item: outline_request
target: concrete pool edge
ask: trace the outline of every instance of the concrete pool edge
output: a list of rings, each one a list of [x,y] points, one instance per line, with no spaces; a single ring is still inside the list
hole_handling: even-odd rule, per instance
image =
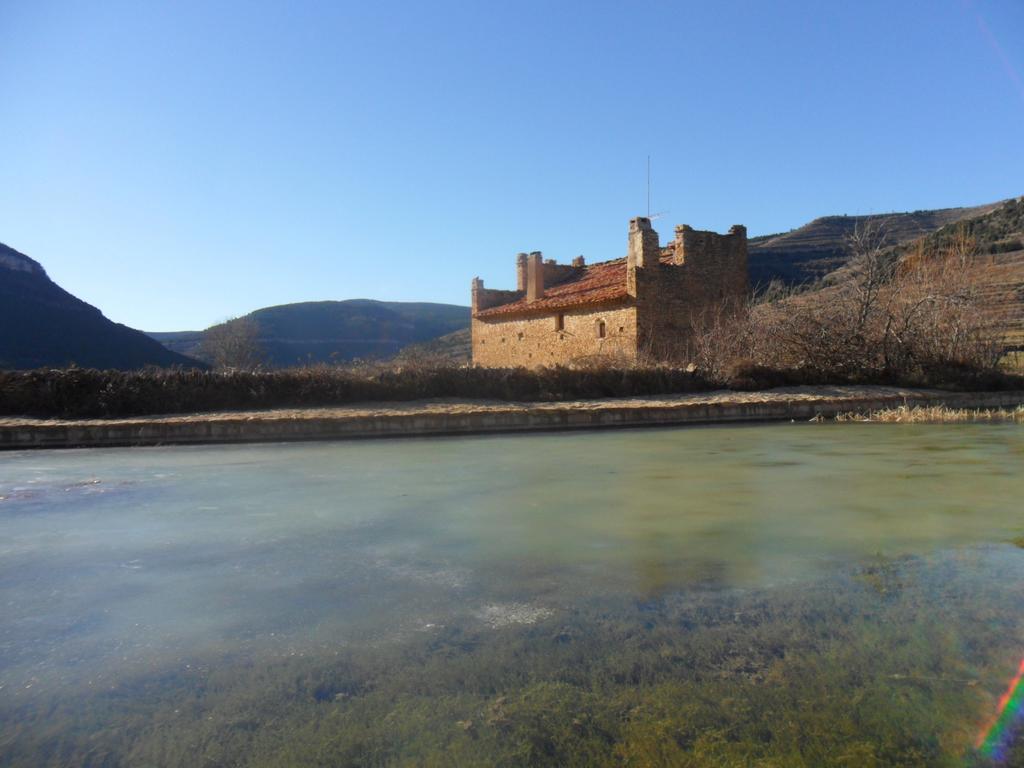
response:
[[[1024,392],[957,392],[889,387],[796,387],[758,392],[713,392],[682,395],[534,403],[482,401],[429,401],[365,404],[342,407],[211,413],[106,419],[68,420],[20,418],[0,418],[0,450],[222,443],[302,441],[389,437],[411,437],[583,429],[805,420],[851,412],[867,412],[905,406],[945,406],[958,409],[1014,408],[1024,403]]]

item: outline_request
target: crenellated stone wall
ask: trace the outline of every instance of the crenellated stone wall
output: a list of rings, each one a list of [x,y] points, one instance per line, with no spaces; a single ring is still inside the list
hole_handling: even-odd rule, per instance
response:
[[[471,310],[473,314],[479,311],[515,301],[524,295],[524,291],[517,291],[488,289],[484,287],[484,281],[479,278],[474,278],[471,291]]]
[[[749,290],[746,228],[736,225],[726,235],[698,230],[683,225],[676,228],[676,239],[662,251],[663,259],[656,268],[637,269],[635,279],[639,334],[638,343],[639,355],[659,360],[686,359],[690,351],[693,330],[713,321],[715,316],[733,312],[746,302]]]
[[[673,263],[684,266],[694,279],[704,286],[709,300],[731,296],[746,296],[748,289],[748,257],[746,228],[741,225],[733,225],[728,234],[723,235],[713,232],[695,230],[685,224],[675,229],[675,239],[671,245],[673,252]]]

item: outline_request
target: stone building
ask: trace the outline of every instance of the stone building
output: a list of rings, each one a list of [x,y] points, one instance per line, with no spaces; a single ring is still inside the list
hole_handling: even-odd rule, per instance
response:
[[[645,359],[679,359],[685,357],[692,332],[710,313],[736,306],[747,299],[748,288],[746,228],[734,225],[726,235],[677,226],[674,241],[662,247],[648,217],[630,220],[626,258],[586,265],[582,256],[565,265],[543,259],[541,252],[518,253],[516,290],[488,290],[478,277],[472,281],[472,363],[486,367],[532,367],[579,362],[589,359],[607,359],[626,364]]]

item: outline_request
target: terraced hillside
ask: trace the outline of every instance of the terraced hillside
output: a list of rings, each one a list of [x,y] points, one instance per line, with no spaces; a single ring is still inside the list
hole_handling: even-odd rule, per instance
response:
[[[1001,202],[981,206],[862,216],[828,216],[816,219],[788,233],[761,236],[749,239],[749,259],[750,281],[752,286],[764,286],[776,279],[790,286],[812,282],[842,267],[848,258],[845,246],[846,239],[857,227],[869,224],[883,227],[892,245],[908,243],[958,221],[984,215],[999,207]]]
[[[982,293],[985,310],[993,321],[1009,350],[1024,350],[1024,197],[985,207],[983,214],[953,221],[924,236],[891,247],[892,256],[898,260],[933,258],[940,252],[965,246],[975,253],[969,268],[977,279],[977,285]],[[813,295],[838,289],[852,275],[845,256],[839,266],[821,279],[819,289],[803,295]]]
[[[901,250],[904,254],[913,252],[914,248],[920,247],[926,255],[950,246],[958,238],[966,237],[975,243],[980,256],[975,266],[984,291],[987,295],[987,310],[997,322],[1010,349],[1024,350],[1024,197],[1007,202],[981,215],[947,225],[922,239],[920,245],[904,246]]]

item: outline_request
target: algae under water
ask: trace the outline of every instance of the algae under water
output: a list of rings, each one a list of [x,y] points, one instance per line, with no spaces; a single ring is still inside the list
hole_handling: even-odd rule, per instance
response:
[[[1024,764],[1024,723],[1015,722],[1021,692],[1009,690],[1024,654],[1024,550],[1012,543],[1024,534],[1024,431],[1014,424],[746,426],[365,442],[15,453],[0,458],[0,764],[16,766],[521,765],[835,766]]]

